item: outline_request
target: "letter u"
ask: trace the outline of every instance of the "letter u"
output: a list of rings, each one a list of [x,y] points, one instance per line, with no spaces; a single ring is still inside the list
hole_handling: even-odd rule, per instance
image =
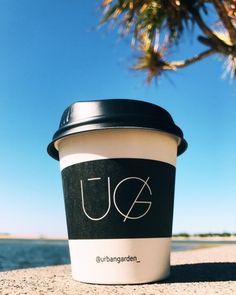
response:
[[[104,215],[103,215],[100,217],[95,217],[97,218],[93,217],[89,216],[89,215],[86,211],[84,203],[84,199],[83,184],[83,180],[80,180],[81,190],[82,206],[83,210],[85,214],[89,219],[94,221],[98,221],[104,218],[105,218],[109,211],[111,207],[111,203],[110,190],[110,177],[108,177],[108,208]]]

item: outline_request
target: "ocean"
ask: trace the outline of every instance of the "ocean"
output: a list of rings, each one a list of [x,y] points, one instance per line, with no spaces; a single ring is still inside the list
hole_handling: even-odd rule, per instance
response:
[[[68,244],[67,240],[32,240],[4,239],[0,239],[0,271],[7,271],[17,269],[29,268],[34,267],[40,267],[54,265],[59,265],[66,264],[70,263]],[[223,244],[236,243],[236,242],[223,242],[201,241],[189,241],[184,240],[182,241],[173,241],[172,246],[172,251],[182,251],[211,246],[212,245]]]

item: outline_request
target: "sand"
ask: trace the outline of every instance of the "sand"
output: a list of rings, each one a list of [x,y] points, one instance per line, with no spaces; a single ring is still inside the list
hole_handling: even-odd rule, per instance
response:
[[[108,295],[112,294],[125,295],[147,295],[162,294],[167,295],[204,294],[208,295],[217,294],[227,295],[229,294],[236,295],[236,245],[228,245],[210,248],[179,252],[173,252],[171,258],[171,277],[163,282],[138,285],[123,285],[118,286],[112,285],[96,285],[80,283],[72,280],[70,272],[70,265],[36,268],[3,272],[0,273],[0,295],[13,295],[30,294],[35,295],[56,294],[77,295],[95,294]]]

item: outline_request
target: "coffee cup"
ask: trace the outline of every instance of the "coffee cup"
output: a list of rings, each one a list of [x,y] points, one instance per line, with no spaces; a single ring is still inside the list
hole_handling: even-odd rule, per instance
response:
[[[65,110],[62,116],[59,128],[48,147],[48,153],[54,158],[59,160],[62,178],[66,213],[69,245],[73,279],[83,282],[102,284],[131,284],[151,282],[165,279],[170,274],[170,257],[174,196],[176,164],[176,158],[186,150],[187,144],[181,130],[174,122],[170,114],[162,108],[156,105],[142,101],[125,99],[110,99],[104,100],[75,102]]]

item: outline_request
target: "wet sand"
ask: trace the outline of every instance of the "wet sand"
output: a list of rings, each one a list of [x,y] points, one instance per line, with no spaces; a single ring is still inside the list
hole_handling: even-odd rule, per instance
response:
[[[236,245],[226,245],[210,248],[179,252],[173,252],[171,258],[171,277],[162,282],[138,285],[122,285],[118,286],[112,285],[94,285],[81,283],[71,280],[70,265],[39,268],[34,268],[0,273],[0,295],[19,295],[28,294],[32,295],[59,294],[73,295],[94,294],[108,295],[112,294],[125,295],[150,295],[159,294],[170,295],[204,294],[208,295],[217,294],[227,295],[236,294]]]

